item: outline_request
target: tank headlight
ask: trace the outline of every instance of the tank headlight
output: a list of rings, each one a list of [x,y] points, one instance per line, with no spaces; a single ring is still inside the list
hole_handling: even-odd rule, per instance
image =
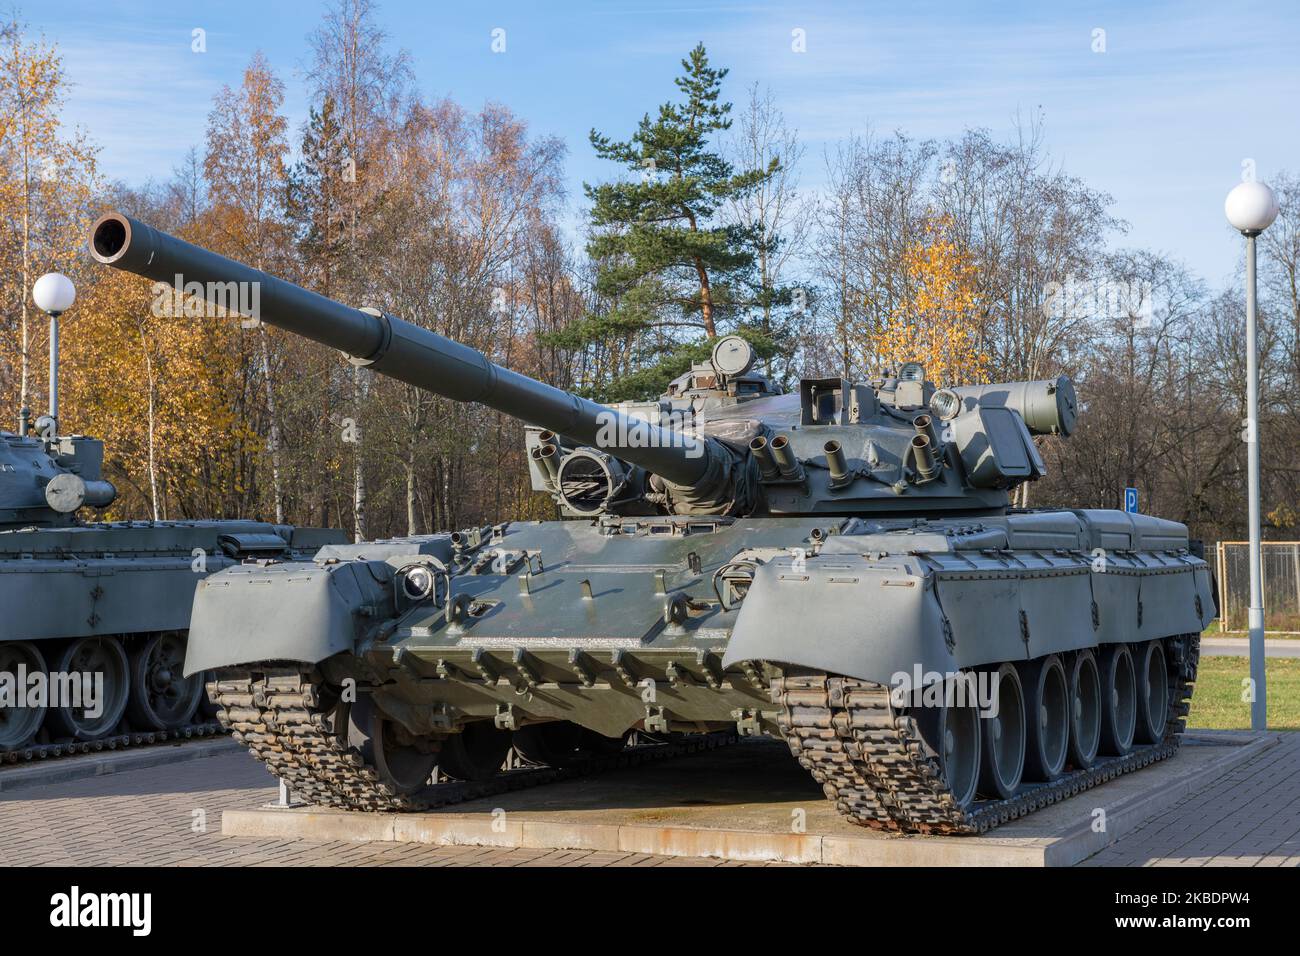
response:
[[[915,362],[907,362],[902,365],[898,374],[899,381],[910,382],[925,382],[925,371],[922,364]]]
[[[958,414],[962,406],[961,398],[953,391],[949,389],[941,389],[933,394],[930,403],[931,412],[939,419],[945,421],[950,420]]]
[[[427,600],[433,597],[436,583],[435,576],[429,568],[421,565],[407,567],[401,577],[401,588],[404,597],[411,601],[420,601]]]

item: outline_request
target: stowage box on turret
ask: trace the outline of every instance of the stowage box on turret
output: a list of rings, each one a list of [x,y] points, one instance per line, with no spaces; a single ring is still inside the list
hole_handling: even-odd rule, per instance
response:
[[[239,737],[299,794],[316,803],[363,809],[409,809],[428,805],[432,771],[474,781],[497,772],[509,747],[530,762],[577,766],[631,734],[659,736],[724,732],[781,737],[846,817],[876,828],[931,833],[974,833],[1174,752],[1187,714],[1201,631],[1213,615],[1209,568],[1191,552],[1184,525],[1107,510],[1011,510],[1008,492],[1045,473],[1034,435],[1069,436],[1077,418],[1075,393],[1068,378],[937,389],[913,363],[866,382],[810,377],[786,395],[755,373],[749,345],[728,337],[657,401],[604,407],[497,366],[476,351],[386,314],[349,308],[115,214],[94,227],[90,245],[98,261],[161,281],[260,282],[261,320],[343,351],[375,371],[459,401],[479,402],[523,419],[532,487],[553,495],[566,518],[323,549],[313,561],[237,566],[203,581],[196,599],[187,673],[220,668],[210,691]]]

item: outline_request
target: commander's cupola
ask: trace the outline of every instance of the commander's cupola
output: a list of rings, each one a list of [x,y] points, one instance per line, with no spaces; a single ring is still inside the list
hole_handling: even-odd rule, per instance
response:
[[[682,399],[689,400],[697,410],[783,393],[780,388],[771,384],[767,378],[753,370],[757,357],[752,346],[742,338],[734,335],[720,338],[714,346],[708,362],[693,364],[691,370],[670,382],[664,396],[666,400]]]

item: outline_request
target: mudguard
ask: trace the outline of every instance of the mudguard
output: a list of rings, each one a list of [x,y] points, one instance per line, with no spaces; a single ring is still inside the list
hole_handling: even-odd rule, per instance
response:
[[[395,568],[380,559],[320,563],[246,564],[227,569],[200,582],[195,595],[185,666],[186,676],[209,669],[273,660],[314,664],[337,653],[353,650],[366,627],[379,616],[393,614],[392,581]]]
[[[1001,661],[1025,660],[1056,652],[1202,631],[1214,615],[1209,566],[1186,550],[1186,528],[1175,522],[1118,512],[1082,511],[1011,516],[1001,541],[984,534],[951,551],[950,542],[919,533],[832,537],[821,554],[801,561],[784,556],[759,567],[738,615],[723,664],[755,659],[787,664],[883,683],[894,683],[898,674],[942,674]],[[903,543],[907,553],[888,553]]]
[[[872,563],[853,555],[822,555],[799,562],[789,557],[774,559],[759,567],[741,606],[723,662],[725,666],[747,660],[768,660],[889,684],[899,672],[911,676],[919,665],[923,672],[955,673],[959,666],[945,638],[944,619],[932,588],[933,579],[914,556],[896,555]]]

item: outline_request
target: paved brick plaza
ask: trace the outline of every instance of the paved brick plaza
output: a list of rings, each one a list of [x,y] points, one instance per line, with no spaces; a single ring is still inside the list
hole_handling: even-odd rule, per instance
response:
[[[279,790],[270,775],[244,752],[232,752],[218,756],[0,794],[0,864],[95,866],[132,865],[187,866],[255,865],[322,866],[335,865],[478,866],[562,865],[567,866],[742,866],[731,861],[603,852],[458,846],[444,847],[404,843],[314,842],[223,837],[220,832],[221,811],[234,808],[253,809],[277,798]],[[193,832],[198,810],[202,810],[207,832]]]
[[[1184,799],[1167,815],[1155,819],[1083,863],[1088,866],[1300,866],[1300,732],[1286,732],[1278,745],[1230,772],[1206,788]]]
[[[222,810],[257,807],[276,798],[277,790],[267,773],[244,753],[231,752],[218,756],[0,794],[0,863],[11,865],[385,865],[735,866],[731,861],[603,852],[434,846],[404,843],[328,843],[224,837],[219,833]],[[1087,861],[1084,865],[1300,865],[1300,735],[1285,734],[1280,744],[1178,804],[1174,809]],[[196,820],[204,825],[203,832],[194,832]]]

